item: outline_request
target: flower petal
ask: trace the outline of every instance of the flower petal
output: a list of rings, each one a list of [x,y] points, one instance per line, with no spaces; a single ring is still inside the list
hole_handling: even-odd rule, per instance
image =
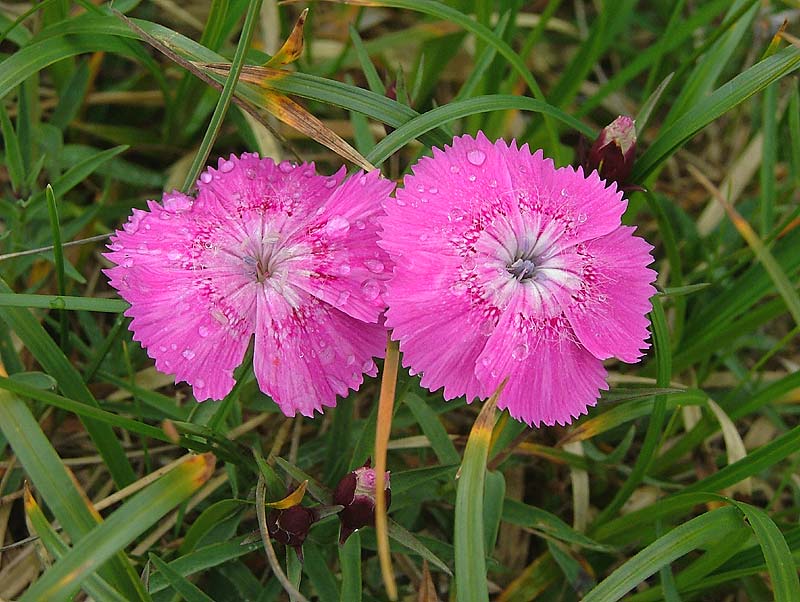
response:
[[[393,338],[399,341],[403,357],[403,364],[415,373],[422,373],[421,385],[433,391],[443,386],[445,400],[465,395],[469,401],[485,393],[471,369],[478,357],[496,320],[496,309],[484,308],[475,288],[469,288],[468,282],[462,281],[459,273],[460,257],[438,256],[425,252],[418,252],[405,257],[395,266],[394,277],[388,285],[387,297],[390,301],[390,308],[387,312],[387,326],[393,329]]]
[[[197,226],[190,197],[171,192],[164,197],[164,206],[150,202],[150,212],[136,210],[127,224],[112,237],[106,257],[118,266],[106,270],[110,283],[131,306],[124,314],[133,318],[131,330],[162,372],[174,373],[177,381],[189,382],[197,400],[223,398],[233,387],[233,370],[241,363],[253,329],[254,314],[253,295],[246,290],[248,283],[233,272],[222,270],[222,277],[215,277],[211,287],[208,270],[197,269],[196,261],[204,261],[196,247]]]
[[[376,324],[386,306],[383,297],[386,281],[391,273],[391,261],[387,253],[377,246],[377,219],[382,213],[382,205],[388,198],[394,188],[393,182],[381,177],[377,170],[366,174],[359,172],[348,178],[308,220],[301,231],[296,232],[286,243],[290,245],[308,240],[312,241],[310,252],[289,279],[292,284],[357,319]]]
[[[602,360],[614,356],[625,362],[632,363],[638,361],[649,346],[645,341],[649,336],[647,315],[651,307],[649,299],[656,292],[651,283],[656,279],[656,272],[646,267],[653,259],[650,253],[653,247],[643,239],[633,235],[634,227],[621,227],[610,234],[588,242],[579,250],[585,259],[582,290],[572,296],[564,311],[581,343],[596,357]]]
[[[373,376],[378,372],[372,357],[383,357],[387,332],[382,325],[363,323],[305,293],[298,308],[290,306],[284,297],[270,287],[264,287],[257,296],[257,318],[254,361],[254,370],[260,389],[272,397],[286,416],[294,416],[297,412],[312,418],[315,412],[336,405],[336,396],[346,396],[349,389],[358,390],[363,381],[363,373]]]
[[[511,307],[501,319],[477,362],[476,375],[487,393],[492,393],[507,376],[508,382],[498,402],[499,409],[508,409],[513,418],[538,426],[542,423],[549,426],[556,424],[565,425],[586,412],[588,407],[595,405],[601,390],[607,390],[606,371],[601,362],[576,341],[567,321],[562,317],[539,321],[529,321]]]

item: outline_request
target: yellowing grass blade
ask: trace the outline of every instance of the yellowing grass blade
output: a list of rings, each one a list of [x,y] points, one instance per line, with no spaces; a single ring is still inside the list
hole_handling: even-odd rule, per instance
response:
[[[265,65],[271,67],[287,64],[295,61],[302,55],[304,44],[304,26],[308,13],[309,8],[305,8],[301,13],[292,31],[287,39],[278,51]]]
[[[300,504],[304,496],[308,484],[308,480],[301,483],[294,491],[284,498],[275,502],[265,502],[266,507],[278,509],[285,509]]]
[[[75,543],[74,547],[60,559],[20,598],[20,602],[30,602],[44,600],[51,602],[67,601],[78,586],[106,561],[159,521],[167,513],[186,499],[208,480],[213,472],[215,461],[213,454],[205,454],[190,458],[131,498],[104,521]]]
[[[485,559],[483,510],[484,490],[488,455],[495,423],[497,401],[507,381],[506,378],[484,405],[474,423],[469,436],[459,472],[455,510],[455,576],[457,599],[461,602],[486,602],[489,598]]]
[[[262,89],[260,106],[278,119],[328,148],[340,156],[367,171],[371,171],[376,168],[356,150],[321,121],[298,103],[286,96],[270,89],[269,82],[286,76],[288,72],[270,67],[244,66],[240,75],[240,81],[254,85]],[[199,66],[213,73],[225,76],[230,70],[230,65],[223,63],[204,63]]]

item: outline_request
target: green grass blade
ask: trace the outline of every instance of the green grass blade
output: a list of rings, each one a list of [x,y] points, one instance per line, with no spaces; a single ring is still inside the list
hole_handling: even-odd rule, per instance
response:
[[[342,580],[339,600],[342,602],[361,602],[363,589],[361,571],[362,566],[361,555],[361,545],[360,534],[357,532],[351,535],[343,545],[339,549],[339,557]]]
[[[150,554],[149,559],[155,566],[175,592],[187,602],[213,602],[212,598],[203,593],[199,588],[189,581],[169,565],[154,554]]]
[[[80,374],[62,352],[31,313],[26,308],[0,307],[0,317],[10,326],[47,373],[54,377],[58,382],[59,386],[66,396],[96,407],[100,407],[86,386]],[[134,471],[111,427],[85,419],[84,424],[97,447],[118,487],[122,488],[135,480]],[[12,294],[12,289],[0,278],[0,294]]]
[[[91,510],[47,438],[25,403],[7,391],[0,391],[0,428],[32,483],[46,500],[49,508],[73,541],[77,541],[97,525],[98,519]],[[135,586],[129,579],[129,573],[124,556],[116,556],[107,567],[100,567],[99,574],[132,600],[140,599]]]
[[[496,403],[503,386],[503,384],[484,405],[471,430],[464,453],[463,461],[459,473],[456,497],[454,531],[455,561],[455,583],[458,600],[465,602],[483,602],[489,600],[488,585],[485,558],[484,501],[488,454],[495,421]]]
[[[47,205],[52,235],[54,260],[56,275],[58,294],[63,297],[66,293],[66,288],[63,251],[61,233],[61,229],[56,200],[52,186],[47,185],[46,190]],[[69,353],[69,324],[66,312],[59,310],[60,326],[60,346],[66,355]]]
[[[187,192],[194,184],[201,171],[205,165],[234,93],[257,22],[260,11],[262,0],[252,0],[249,4],[240,38],[231,65],[231,69],[199,148],[190,167],[182,187],[183,192]]]
[[[737,503],[736,507],[743,512],[753,530],[763,552],[772,583],[775,602],[791,602],[800,600],[800,581],[798,577],[798,564],[795,560],[783,534],[765,511],[749,504]]]
[[[526,97],[507,95],[489,95],[471,98],[443,105],[416,117],[398,128],[377,144],[367,157],[367,160],[376,165],[380,164],[410,141],[418,138],[422,140],[422,135],[447,122],[477,113],[498,111],[511,109],[532,111],[552,116],[579,132],[594,138],[593,130],[552,105]]]
[[[49,553],[57,560],[67,554],[70,548],[61,538],[45,517],[41,509],[26,486],[24,499],[26,515],[31,525]],[[121,594],[98,575],[94,574],[87,578],[83,586],[84,590],[95,599],[104,602],[128,602],[128,599]]]
[[[159,521],[164,515],[187,498],[205,482],[213,471],[214,460],[212,455],[192,457],[132,497],[102,523],[98,525],[75,543],[71,551],[58,561],[20,598],[20,602],[32,602],[38,600],[57,602],[68,600],[71,587],[82,583],[84,579],[106,561]]]
[[[349,33],[353,46],[355,52],[370,89],[374,93],[384,95],[386,91],[385,87],[379,76],[377,71],[369,56],[362,40],[356,28],[351,24],[349,28]]]
[[[0,103],[0,124],[2,128],[4,151],[4,163],[7,169],[12,188],[16,192],[22,192],[25,179],[23,162],[18,138],[16,133],[10,120],[6,109],[4,103]]]
[[[440,421],[439,417],[422,398],[412,393],[407,393],[402,400],[408,405],[426,437],[430,440],[431,446],[439,461],[443,465],[454,465],[459,463],[460,457],[446,430]]]
[[[731,109],[777,80],[800,68],[800,48],[789,47],[761,61],[735,77],[700,101],[680,117],[659,136],[635,164],[631,180],[642,182],[648,176],[679,147],[686,142],[704,127]]]
[[[583,598],[583,602],[613,602],[620,599],[627,593],[650,576],[658,572],[660,568],[691,551],[722,540],[742,527],[740,512],[736,508],[724,507],[707,513],[693,519],[677,527],[655,541],[622,565],[593,589]]]

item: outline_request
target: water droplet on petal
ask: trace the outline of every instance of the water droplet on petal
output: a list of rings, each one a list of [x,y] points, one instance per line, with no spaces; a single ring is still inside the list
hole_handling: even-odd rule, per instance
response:
[[[527,344],[522,343],[516,346],[512,351],[512,358],[521,361],[527,358],[529,354],[529,348]]]
[[[421,193],[424,193],[425,191],[425,187],[422,185],[420,185],[417,187],[417,191]]]
[[[491,363],[491,359],[488,357],[484,357],[480,360],[483,365],[488,367]]]
[[[455,208],[451,209],[448,215],[448,219],[451,221],[460,221],[465,218],[466,213],[461,209],[457,207],[453,207]]]
[[[356,359],[354,355],[353,354],[349,354],[346,359],[346,365],[351,366],[349,365],[353,365],[356,361]]]
[[[185,359],[190,360],[194,358],[195,356],[195,351],[194,353],[191,349],[187,349],[182,352],[182,355]]]
[[[213,177],[212,174],[206,171],[201,174],[200,179],[203,183],[207,184],[211,182]]]
[[[338,306],[342,306],[346,304],[348,301],[350,297],[350,292],[346,291],[342,291],[339,295],[336,303]]]
[[[204,338],[208,336],[209,334],[209,330],[206,326],[202,325],[198,328],[198,332],[199,336]]]
[[[355,223],[356,228],[360,230],[364,230],[366,226],[365,222],[362,220],[357,220]]]
[[[434,187],[431,187],[428,192],[431,194],[437,194],[438,192],[438,188]]]
[[[406,202],[400,198],[396,198],[396,202],[398,206],[405,206],[406,204]]]
[[[368,270],[374,273],[379,273],[383,272],[385,268],[384,264],[380,261],[375,259],[368,259],[364,263]]]
[[[493,179],[492,179],[489,184],[490,188],[496,188],[497,186],[497,180]]]
[[[325,181],[324,185],[326,188],[331,189],[335,187],[337,183],[335,179],[334,178],[330,178]]]
[[[319,350],[318,356],[320,361],[324,364],[328,364],[332,362],[335,356],[334,350],[330,347],[326,347]]]
[[[339,266],[338,270],[341,275],[346,275],[350,273],[351,272],[351,268],[349,264],[344,263]]]
[[[233,162],[229,160],[224,160],[220,165],[219,170],[223,173],[227,173],[231,172],[234,168],[234,164]]]
[[[368,372],[372,369],[373,365],[373,361],[371,358],[362,364],[362,372]]]
[[[255,180],[257,175],[255,170],[252,168],[246,168],[245,170],[245,174],[248,179]]]
[[[361,286],[362,293],[366,299],[371,301],[377,299],[380,294],[380,285],[374,280],[366,280]]]
[[[333,216],[327,223],[325,227],[326,233],[332,237],[340,237],[345,235],[349,231],[350,223],[344,216]]]
[[[490,319],[486,319],[480,324],[479,329],[480,334],[484,336],[489,336],[493,333],[494,329],[494,322]],[[488,362],[484,364],[484,365],[488,365]],[[488,360],[485,357],[484,360]]]
[[[134,264],[133,258],[129,257],[125,257],[122,261],[121,265],[126,268],[131,268]]]
[[[428,235],[423,233],[419,236],[419,240],[422,242],[424,242],[428,239]]]
[[[450,168],[451,173],[458,173],[460,170],[460,168],[456,165],[451,165]]]
[[[205,383],[203,379],[197,379],[194,384],[193,387],[196,389],[201,389],[205,388]]]
[[[289,173],[293,170],[293,165],[288,161],[284,161],[279,164],[279,169],[284,173]]]
[[[468,178],[469,181],[471,182],[475,182],[476,180],[476,176],[473,174],[471,174]]]
[[[476,166],[480,166],[484,163],[486,158],[486,154],[483,151],[476,149],[467,152],[467,158],[469,162]]]
[[[475,269],[476,265],[475,259],[471,256],[467,256],[462,263],[462,268],[467,271],[471,271]]]
[[[172,261],[174,261],[178,260],[182,257],[182,253],[179,251],[175,249],[171,250],[167,253],[167,258]]]

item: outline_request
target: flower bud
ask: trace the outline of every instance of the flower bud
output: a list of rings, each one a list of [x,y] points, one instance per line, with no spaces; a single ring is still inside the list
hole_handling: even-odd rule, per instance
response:
[[[343,544],[352,533],[365,526],[374,526],[376,485],[375,471],[368,460],[364,466],[345,475],[334,490],[334,503],[344,507],[339,514],[341,523],[340,536],[340,544]],[[385,474],[385,492],[387,510],[391,503],[390,474],[387,470]]]
[[[302,545],[312,525],[319,517],[317,512],[313,509],[298,505],[283,509],[272,509],[267,516],[267,527],[269,535],[278,542],[293,547],[298,556],[302,561]]]
[[[579,150],[579,161],[588,173],[596,169],[600,177],[608,181],[614,181],[623,189],[627,187],[628,182],[633,166],[636,143],[636,132],[634,120],[627,116],[620,116],[603,129],[587,153],[584,148]]]

